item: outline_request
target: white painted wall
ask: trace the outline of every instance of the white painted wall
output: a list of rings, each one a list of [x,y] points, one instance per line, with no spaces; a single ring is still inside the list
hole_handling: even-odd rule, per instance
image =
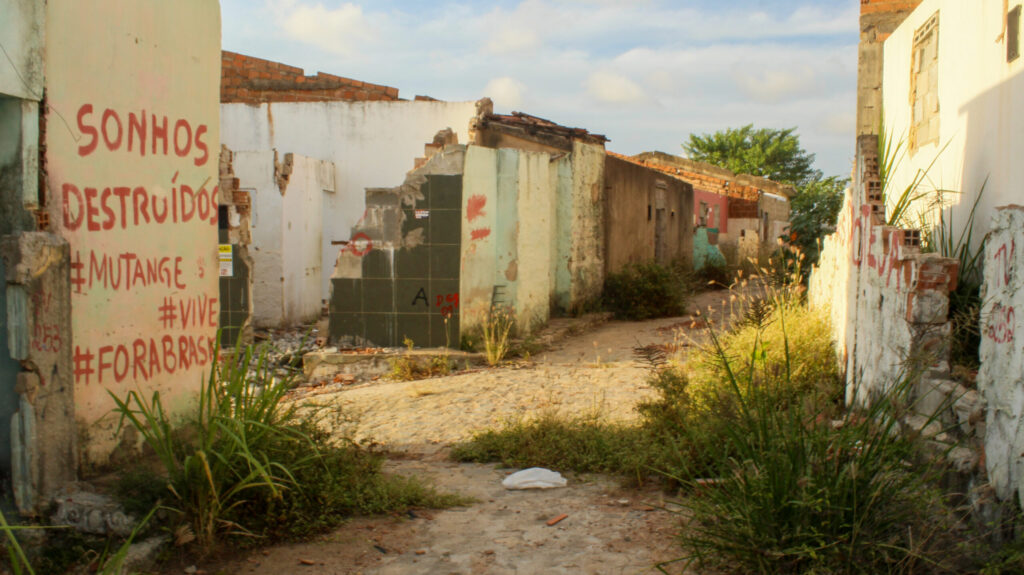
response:
[[[358,102],[276,103],[256,106],[245,104],[221,104],[221,142],[236,151],[280,150],[334,162],[337,193],[325,196],[323,207],[324,222],[321,243],[321,298],[328,299],[330,291],[329,277],[339,250],[331,241],[349,240],[352,226],[362,217],[365,207],[365,188],[399,185],[417,157],[423,156],[425,144],[430,142],[438,131],[449,127],[457,133],[460,142],[468,143],[468,123],[475,114],[475,102],[376,101]]]
[[[282,198],[274,178],[274,151],[268,150],[256,152],[234,152],[233,169],[241,190],[249,192],[251,205],[250,228],[252,234],[253,292],[253,322],[256,327],[279,326],[283,318],[283,292],[281,288],[283,275]]]
[[[272,151],[234,152],[233,168],[241,189],[249,192],[252,209],[250,228],[252,235],[254,326],[259,327],[276,327],[315,320],[321,313],[321,243],[325,197],[330,196],[332,163],[292,154],[292,174],[282,194],[275,177],[275,155]],[[284,154],[278,154],[277,161],[284,163]]]
[[[334,196],[332,181],[321,181],[326,169],[333,171],[333,163],[303,156],[293,155],[292,172],[283,196],[282,223],[282,248],[284,280],[282,284],[284,322],[290,324],[314,321],[320,316],[322,307],[321,297],[322,267],[323,204]]]
[[[894,190],[903,190],[919,169],[924,169],[938,156],[938,160],[929,174],[934,186],[963,192],[948,198],[961,205],[953,210],[954,220],[961,228],[979,191],[986,186],[978,208],[975,241],[980,241],[996,206],[1021,202],[1018,183],[1024,180],[1024,162],[1020,161],[1024,145],[1024,56],[1007,64],[1005,41],[996,41],[1003,25],[1003,0],[925,0],[884,43],[883,101],[886,127],[898,139],[908,139],[911,122],[910,86],[911,55],[914,33],[934,12],[939,11],[938,81],[940,134],[938,143],[925,145],[912,155],[908,154],[894,175]],[[1021,2],[1011,0],[1010,9]]]
[[[24,99],[36,101],[42,99],[43,87],[43,50],[45,23],[45,5],[37,0],[0,0],[0,42],[4,46],[5,57],[0,68],[0,93]]]

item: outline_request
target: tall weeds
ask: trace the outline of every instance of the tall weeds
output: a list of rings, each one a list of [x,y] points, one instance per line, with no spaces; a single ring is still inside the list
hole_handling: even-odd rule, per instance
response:
[[[182,523],[175,531],[179,544],[195,539],[201,550],[209,550],[225,537],[299,534],[332,526],[352,512],[373,512],[420,503],[445,505],[453,502],[412,481],[384,477],[380,472],[381,458],[343,439],[334,439],[318,425],[326,413],[284,401],[290,382],[276,378],[264,353],[254,359],[252,348],[237,347],[230,356],[214,366],[201,387],[195,410],[180,422],[172,420],[157,390],[148,398],[133,390],[123,398],[112,395],[123,425],[130,425],[139,431],[162,465],[167,487],[166,507],[176,512]]]
[[[722,403],[731,407],[724,410],[719,406],[707,412],[722,444],[699,471],[715,474],[713,488],[693,474],[681,478],[683,484],[698,494],[681,502],[693,515],[681,538],[687,561],[728,566],[752,573],[896,573],[941,570],[941,540],[949,525],[946,507],[931,486],[935,470],[917,458],[913,442],[900,434],[897,412],[902,385],[864,410],[846,411],[827,401],[801,401],[790,394],[797,357],[789,346],[787,310],[780,307],[775,314],[783,335],[782,364],[771,364],[761,338],[756,336],[747,359],[732,358],[716,333],[711,338],[721,366]],[[685,437],[703,432],[682,430]]]

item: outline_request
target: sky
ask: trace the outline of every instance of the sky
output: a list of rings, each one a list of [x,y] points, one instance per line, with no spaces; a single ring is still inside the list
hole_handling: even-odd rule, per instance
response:
[[[303,67],[307,74],[323,72],[399,88],[402,99],[422,95],[460,102],[490,96],[498,113],[520,111],[609,137],[608,150],[630,155],[653,150],[683,155],[681,145],[691,133],[701,134],[744,125],[778,129],[796,127],[803,148],[816,155],[816,167],[828,175],[849,175],[855,143],[856,85],[859,2],[855,0],[364,0],[221,0],[223,49]]]

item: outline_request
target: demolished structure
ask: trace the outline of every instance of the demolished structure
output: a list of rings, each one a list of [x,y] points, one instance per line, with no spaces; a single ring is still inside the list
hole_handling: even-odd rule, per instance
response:
[[[338,259],[332,279],[334,287],[330,310],[330,339],[343,345],[396,346],[408,339],[417,345],[452,346],[486,320],[495,306],[507,310],[525,331],[541,326],[554,313],[581,308],[600,296],[604,276],[603,171],[605,138],[522,114],[507,116],[493,114],[489,100],[481,101],[470,128],[469,145],[458,144],[457,133],[443,132],[426,147],[425,154],[400,187],[367,189],[367,210]]]
[[[233,172],[241,192],[249,196],[252,246],[239,246],[251,255],[253,322],[256,327],[274,327],[300,324],[318,320],[330,295],[330,275],[339,254],[366,208],[365,191],[386,181],[400,181],[423,145],[439,130],[450,127],[466,142],[469,122],[475,114],[475,102],[443,102],[431,99],[400,100],[398,89],[321,73],[307,77],[301,68],[225,51],[221,61],[221,142],[233,153]]]

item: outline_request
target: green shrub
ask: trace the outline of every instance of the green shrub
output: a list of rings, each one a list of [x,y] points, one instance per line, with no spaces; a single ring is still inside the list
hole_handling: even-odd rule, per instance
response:
[[[667,317],[683,315],[685,311],[687,284],[682,275],[673,269],[653,262],[628,264],[621,272],[608,275],[605,280],[603,297],[604,305],[620,319],[640,320],[658,317]]]

